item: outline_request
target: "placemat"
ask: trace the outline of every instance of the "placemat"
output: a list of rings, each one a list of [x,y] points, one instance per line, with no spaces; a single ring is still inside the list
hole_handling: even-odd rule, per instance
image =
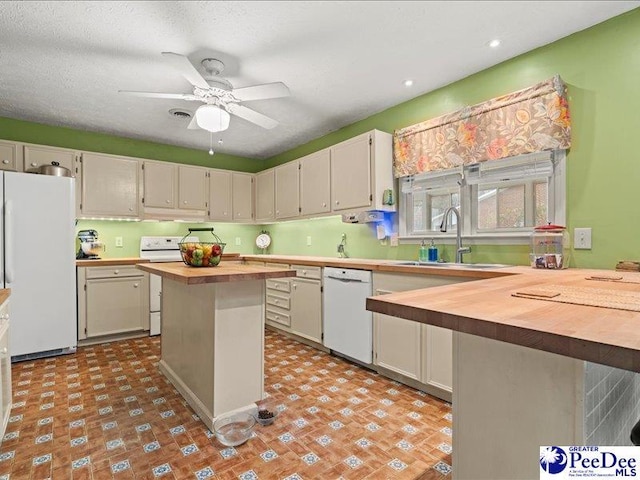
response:
[[[586,280],[607,281],[621,283],[625,283],[640,284],[640,275],[636,274],[622,275],[624,274],[598,274],[585,277]]]
[[[512,293],[512,296],[517,297],[555,302],[598,307],[640,312],[640,292],[619,291],[615,290],[584,287],[578,287],[558,285],[550,285],[548,286],[522,289]]]

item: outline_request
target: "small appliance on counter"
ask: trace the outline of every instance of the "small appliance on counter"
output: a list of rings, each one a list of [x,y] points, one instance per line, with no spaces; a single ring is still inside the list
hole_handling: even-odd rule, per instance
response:
[[[564,226],[548,224],[548,225],[535,227],[531,237],[531,244],[530,263],[533,268],[556,269],[563,269],[568,267],[569,260],[570,246],[569,234]]]
[[[76,259],[100,259],[99,254],[100,252],[104,251],[104,243],[98,240],[98,233],[94,230],[80,230],[77,235],[77,236],[80,241],[80,247],[76,255]]]

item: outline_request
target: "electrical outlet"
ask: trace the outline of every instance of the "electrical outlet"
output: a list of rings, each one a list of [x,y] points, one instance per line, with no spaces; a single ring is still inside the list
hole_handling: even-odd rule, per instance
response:
[[[123,246],[123,237],[115,237],[115,246],[119,248],[122,248]]]
[[[240,246],[242,242],[241,241],[241,237],[235,237],[235,244],[236,246]]]
[[[592,233],[591,228],[574,228],[574,249],[586,249],[588,250],[592,248],[591,245]]]
[[[311,236],[307,236],[306,240],[306,244],[307,246],[311,246],[312,244],[312,238]]]

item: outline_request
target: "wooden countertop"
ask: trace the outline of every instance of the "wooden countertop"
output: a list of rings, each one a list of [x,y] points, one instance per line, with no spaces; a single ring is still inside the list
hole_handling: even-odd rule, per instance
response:
[[[198,284],[235,281],[257,280],[271,278],[292,277],[296,276],[296,272],[292,270],[277,268],[252,265],[246,265],[238,261],[224,261],[215,267],[206,267],[198,268],[188,266],[181,262],[165,263],[156,263],[138,264],[137,268],[150,273],[156,274],[175,281],[188,284]]]
[[[0,304],[4,303],[10,296],[11,290],[12,289],[0,289]]]
[[[514,267],[490,269],[456,268],[431,267],[427,266],[399,265],[404,260],[340,258],[309,256],[265,255],[240,255],[244,261],[254,261],[313,266],[345,268],[367,270],[378,272],[435,275],[472,278],[492,278],[514,274]]]
[[[113,266],[130,265],[134,265],[139,263],[148,262],[148,260],[136,257],[124,257],[126,258],[88,259],[76,259],[76,267],[101,266]]]
[[[551,284],[623,291],[640,292],[640,284],[585,280],[588,275],[601,274],[605,271],[575,269],[546,271],[522,267],[508,269],[516,275],[372,297],[367,299],[367,309],[372,311],[523,346],[633,371],[640,372],[640,312],[636,312],[512,297],[512,293],[521,289],[539,287]],[[640,282],[640,274],[624,274],[636,276]]]

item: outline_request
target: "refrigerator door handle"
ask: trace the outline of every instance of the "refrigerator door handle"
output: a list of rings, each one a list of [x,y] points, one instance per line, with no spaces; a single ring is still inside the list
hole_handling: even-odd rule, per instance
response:
[[[7,200],[4,205],[5,215],[5,260],[4,279],[7,286],[14,281],[12,263],[12,250],[13,244],[12,217],[11,202]]]

